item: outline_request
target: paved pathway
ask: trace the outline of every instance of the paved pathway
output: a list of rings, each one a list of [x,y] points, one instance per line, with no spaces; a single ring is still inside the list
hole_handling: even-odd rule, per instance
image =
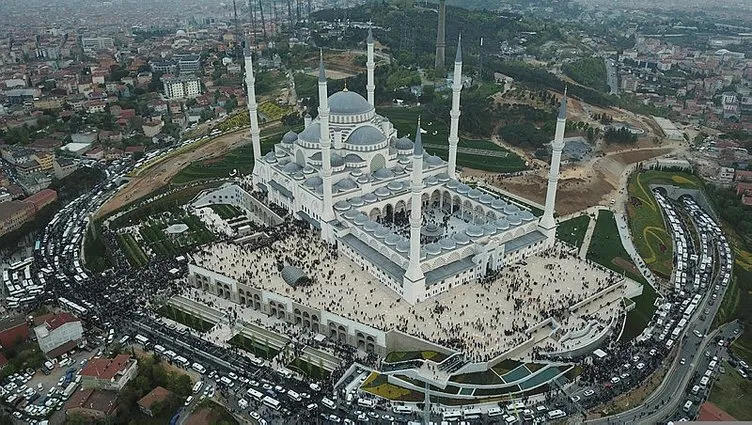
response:
[[[593,216],[589,221],[587,230],[584,237],[583,242],[580,248],[579,257],[582,259],[586,259],[589,248],[597,221],[599,211],[607,208],[599,206],[589,208],[584,212],[589,216]]]

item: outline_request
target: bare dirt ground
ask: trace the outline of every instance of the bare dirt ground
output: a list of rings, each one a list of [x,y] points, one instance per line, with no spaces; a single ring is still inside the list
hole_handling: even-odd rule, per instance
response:
[[[565,215],[577,212],[595,205],[609,205],[611,199],[615,198],[619,189],[621,176],[625,169],[630,165],[672,152],[675,147],[666,145],[666,147],[647,147],[609,153],[591,160],[586,163],[562,167],[557,193],[556,208],[558,215]],[[514,177],[498,178],[492,174],[477,170],[465,169],[462,174],[485,179],[489,182],[501,188],[523,197],[539,203],[545,203],[545,198],[547,186],[547,168],[538,168],[534,172]]]
[[[195,149],[167,159],[147,170],[143,176],[134,178],[112,198],[100,208],[95,217],[101,217],[135,200],[144,197],[170,182],[173,177],[189,164],[195,161],[221,156],[238,147],[251,142],[247,135],[248,130],[243,129],[219,137]]]

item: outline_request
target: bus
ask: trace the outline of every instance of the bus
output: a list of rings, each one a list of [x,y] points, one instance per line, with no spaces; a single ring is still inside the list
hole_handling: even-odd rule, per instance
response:
[[[264,394],[253,388],[249,388],[246,393],[249,398],[252,398],[258,401],[260,401],[264,398]]]
[[[135,341],[139,344],[145,347],[149,344],[149,339],[139,334],[138,333],[135,337]]]
[[[396,414],[405,415],[410,414],[414,411],[408,406],[393,406],[392,411]]]
[[[493,407],[495,408],[490,408],[487,413],[489,417],[493,417],[500,416],[503,414],[503,410],[502,409],[498,407]]]
[[[184,368],[189,368],[191,364],[188,359],[182,356],[179,355],[174,358],[174,362],[179,364],[180,365]]]
[[[263,401],[262,399],[263,404],[275,410],[279,410],[280,408],[280,402],[277,400],[269,396],[264,396]]]
[[[357,402],[358,405],[362,407],[371,408],[375,407],[376,402],[373,400],[369,399],[359,398]]]
[[[472,408],[474,409],[467,409],[463,411],[463,418],[467,420],[474,419],[478,419],[482,416],[482,412],[481,410],[477,408]]]
[[[551,420],[558,419],[566,417],[566,413],[563,411],[559,409],[554,409],[556,410],[549,411],[547,414],[548,419]]]
[[[163,346],[159,345],[155,345],[154,348],[154,352],[159,355],[160,355],[164,354],[166,350]]]
[[[62,309],[66,309],[80,316],[85,316],[88,312],[88,310],[73,302],[61,296],[58,300],[59,304]]]
[[[458,421],[462,419],[462,412],[457,410],[453,410],[455,411],[446,411],[442,413],[442,420],[447,421]]]
[[[300,394],[292,390],[288,390],[287,393],[288,397],[295,401],[299,402],[303,399],[302,398]]]
[[[511,403],[506,406],[506,411],[511,414],[515,413],[517,411],[521,411],[525,408],[525,404],[522,402],[517,402]]]
[[[330,409],[336,409],[336,404],[331,400],[326,397],[323,397],[321,401],[322,404]]]

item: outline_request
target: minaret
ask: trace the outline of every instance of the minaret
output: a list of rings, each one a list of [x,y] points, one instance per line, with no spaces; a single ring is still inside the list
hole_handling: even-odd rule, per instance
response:
[[[446,9],[445,0],[440,0],[439,4],[438,19],[438,24],[436,44],[435,67],[437,79],[443,79],[445,60],[445,45],[446,47],[445,36]]]
[[[459,139],[458,136],[458,129],[460,114],[460,94],[462,87],[462,64],[461,41],[461,35],[458,41],[457,51],[455,59],[454,68],[452,90],[452,105],[450,113],[450,129],[448,141],[449,145],[448,173],[451,179],[456,179],[456,167],[457,147]]]
[[[403,285],[404,290],[403,297],[411,304],[418,302],[425,291],[425,277],[422,271],[420,263],[420,235],[422,220],[422,201],[423,179],[423,159],[424,151],[422,145],[420,123],[419,119],[415,137],[413,157],[413,166],[411,178],[411,201],[410,224],[410,241],[409,264],[405,274]]]
[[[556,223],[554,218],[555,202],[559,173],[561,154],[564,147],[564,136],[566,121],[566,109],[567,105],[566,96],[566,88],[559,109],[554,139],[552,143],[552,156],[548,181],[544,214],[540,220],[539,226],[546,235],[550,238],[555,237]]]
[[[323,195],[323,207],[321,215],[322,222],[322,233],[324,223],[328,223],[334,219],[332,196],[332,185],[331,154],[330,150],[331,146],[331,140],[329,130],[329,118],[328,95],[327,82],[323,60],[323,54],[321,54],[320,60],[318,86],[319,106],[320,142],[322,153],[322,165]],[[325,239],[329,240],[330,235],[324,234]]]
[[[250,135],[252,143],[254,161],[254,165],[252,173],[254,190],[258,182],[259,162],[261,159],[260,134],[257,109],[258,107],[255,94],[255,78],[253,73],[252,54],[249,46],[246,46],[244,54],[245,58],[245,68],[247,91],[247,102],[250,118]]]
[[[374,53],[374,44],[371,26],[368,30],[367,45],[367,60],[366,64],[367,70],[367,99],[370,105],[373,107],[375,106],[374,91],[375,91],[374,72],[375,68]]]

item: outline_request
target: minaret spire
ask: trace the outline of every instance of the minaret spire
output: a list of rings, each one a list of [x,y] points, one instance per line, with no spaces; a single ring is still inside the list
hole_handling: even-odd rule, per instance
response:
[[[250,43],[247,43],[244,54],[245,60],[245,73],[247,89],[247,102],[250,118],[250,135],[252,143],[254,161],[254,165],[252,173],[254,190],[258,182],[259,162],[261,159],[260,134],[257,109],[258,109],[255,92],[255,77],[253,71],[252,54],[250,48]]]
[[[331,141],[329,129],[329,117],[328,94],[327,82],[323,59],[323,53],[321,50],[320,57],[318,86],[319,104],[320,143],[322,156],[322,164],[321,171],[323,183],[323,206],[321,216],[322,233],[325,239],[331,242],[332,235],[327,233],[331,231],[327,223],[334,219],[333,206],[331,156]]]
[[[544,213],[539,223],[539,226],[552,242],[555,236],[556,224],[554,217],[555,203],[559,174],[560,163],[562,151],[564,147],[564,135],[566,123],[566,111],[567,105],[566,88],[565,88],[558,114],[554,139],[552,143],[552,155]]]
[[[415,137],[413,155],[413,166],[411,178],[411,200],[410,223],[410,240],[409,263],[405,275],[403,284],[404,290],[403,296],[410,304],[414,304],[422,299],[422,296],[425,292],[425,277],[421,268],[420,235],[422,220],[422,201],[423,179],[423,158],[424,152],[422,144],[420,121],[419,117]]]
[[[367,47],[367,60],[366,64],[367,70],[367,83],[366,87],[367,91],[367,99],[370,105],[373,107],[375,106],[375,100],[374,95],[375,91],[374,70],[375,70],[374,51],[374,42],[372,34],[372,29],[369,25],[368,32],[368,36],[366,41]]]
[[[450,113],[450,131],[448,139],[449,145],[448,171],[449,177],[456,180],[456,168],[457,148],[459,139],[458,136],[458,130],[460,114],[460,94],[462,87],[462,65],[461,42],[461,34],[458,40],[457,51],[455,59],[454,68],[452,90],[452,105]]]

